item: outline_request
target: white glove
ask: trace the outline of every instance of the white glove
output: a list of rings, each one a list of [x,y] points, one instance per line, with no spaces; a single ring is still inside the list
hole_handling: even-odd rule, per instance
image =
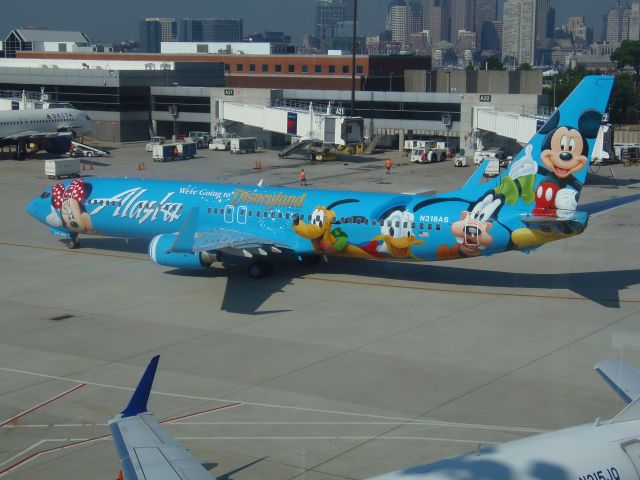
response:
[[[575,212],[577,207],[577,191],[569,188],[563,188],[557,192],[555,202],[557,210],[557,215],[559,218],[566,219],[570,218]]]
[[[509,172],[509,176],[513,181],[520,177],[529,175],[536,174],[538,170],[538,166],[536,162],[531,155],[533,147],[531,144],[527,144],[525,151],[525,155],[520,159],[512,163]]]

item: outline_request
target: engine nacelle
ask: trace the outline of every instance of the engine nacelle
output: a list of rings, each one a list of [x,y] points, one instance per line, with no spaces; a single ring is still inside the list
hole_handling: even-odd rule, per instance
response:
[[[173,245],[178,234],[161,234],[154,237],[150,242],[148,252],[149,257],[154,263],[165,266],[176,268],[200,270],[210,267],[215,260],[215,256],[205,252],[194,252],[188,253],[170,252],[169,250]]]
[[[61,155],[70,151],[72,139],[70,134],[62,134],[52,138],[41,141],[39,146],[45,150],[49,153]]]

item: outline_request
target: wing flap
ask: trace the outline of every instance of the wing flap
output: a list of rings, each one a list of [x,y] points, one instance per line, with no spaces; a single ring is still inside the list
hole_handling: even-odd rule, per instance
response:
[[[289,245],[249,233],[228,229],[212,229],[207,231],[195,232],[194,241],[192,251],[197,252],[217,250],[239,250],[251,248],[271,247],[275,247],[279,249],[292,249]]]

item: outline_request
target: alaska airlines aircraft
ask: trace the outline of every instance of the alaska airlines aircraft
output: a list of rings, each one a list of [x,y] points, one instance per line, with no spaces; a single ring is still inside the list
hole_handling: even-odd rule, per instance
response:
[[[28,204],[27,209],[32,216],[49,226],[53,234],[67,239],[70,249],[78,246],[78,234],[86,234],[149,239],[149,256],[155,263],[176,268],[205,269],[228,254],[252,259],[249,274],[256,278],[268,275],[272,269],[267,257],[272,254],[289,253],[304,263],[313,263],[325,255],[378,259],[433,261],[489,255],[511,250],[530,251],[545,243],[579,234],[586,228],[589,216],[637,199],[638,195],[576,207],[586,176],[590,157],[614,80],[608,76],[589,76],[582,81],[501,176],[482,184],[483,169],[479,168],[460,190],[431,196],[371,193],[198,183],[194,182],[127,179],[80,179],[54,185]]]
[[[616,358],[598,363],[594,368],[628,405],[612,419],[574,427],[530,437],[428,464],[420,465],[377,477],[372,480],[638,480],[640,469],[640,370]],[[157,355],[150,362],[127,407],[108,422],[118,455],[124,480],[135,480],[149,478],[156,480],[175,479],[204,480],[213,478],[157,421],[147,410],[147,404],[159,359]]]
[[[68,152],[71,146],[71,134],[76,133],[86,135],[90,135],[93,122],[86,113],[72,108],[50,108],[48,109],[34,109],[14,111],[6,111],[0,112],[0,146],[16,145],[16,159],[23,160],[26,156],[26,144],[31,143],[37,144],[38,148],[53,153],[60,154]]]

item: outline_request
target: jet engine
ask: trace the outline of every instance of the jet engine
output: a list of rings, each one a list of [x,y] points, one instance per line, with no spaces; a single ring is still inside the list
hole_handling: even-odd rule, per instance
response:
[[[149,244],[148,254],[150,259],[155,263],[161,265],[175,268],[201,270],[210,267],[214,261],[216,261],[215,255],[207,252],[173,252],[169,251],[176,239],[177,234],[161,234],[154,237]]]

